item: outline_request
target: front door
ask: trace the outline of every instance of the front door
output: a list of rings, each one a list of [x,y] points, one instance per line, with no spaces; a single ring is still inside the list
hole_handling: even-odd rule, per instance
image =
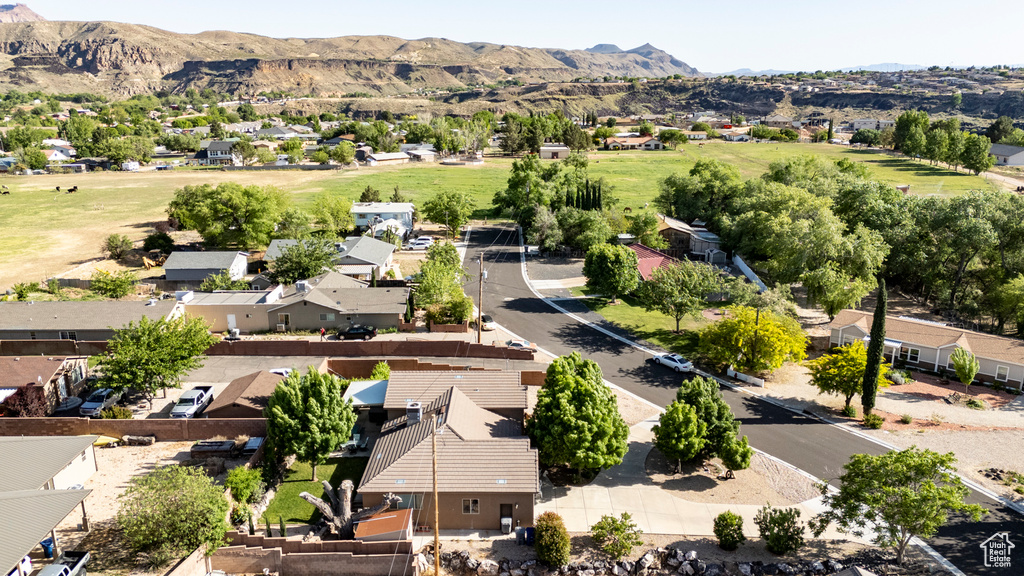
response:
[[[233,314],[227,314],[227,326],[229,331],[236,329],[236,316]]]
[[[500,517],[512,517],[513,512],[513,508],[514,508],[512,504],[500,504]]]
[[[286,313],[278,313],[278,323],[284,326],[285,331],[288,331],[290,328],[290,314]]]

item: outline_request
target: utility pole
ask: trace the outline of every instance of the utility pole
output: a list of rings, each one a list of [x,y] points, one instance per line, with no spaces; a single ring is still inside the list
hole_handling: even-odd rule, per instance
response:
[[[438,485],[437,470],[437,446],[436,442],[437,422],[437,412],[432,415],[432,458],[433,492],[434,524],[434,548],[433,552],[434,560],[434,575],[440,575],[439,519]]]
[[[483,289],[482,289],[484,273],[483,264],[483,253],[481,252],[479,259],[478,288],[478,296],[477,305],[478,309],[477,326],[477,343],[482,344],[482,299]]]

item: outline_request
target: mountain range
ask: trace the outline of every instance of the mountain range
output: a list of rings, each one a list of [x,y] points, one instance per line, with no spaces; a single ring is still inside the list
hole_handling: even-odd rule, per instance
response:
[[[196,34],[180,34],[148,26],[111,22],[18,21],[0,24],[0,90],[33,89],[55,92],[94,92],[123,96],[160,90],[181,92],[190,87],[242,94],[275,91],[332,96],[354,93],[393,95],[428,88],[455,88],[513,80],[524,82],[562,82],[581,77],[626,76],[652,77],[700,75],[694,67],[649,44],[625,51],[607,43],[588,50],[535,48],[479,42],[463,43],[441,38],[404,39],[388,36],[349,36],[322,39],[276,38],[226,31],[209,31]],[[0,14],[26,19],[35,13],[20,5]]]

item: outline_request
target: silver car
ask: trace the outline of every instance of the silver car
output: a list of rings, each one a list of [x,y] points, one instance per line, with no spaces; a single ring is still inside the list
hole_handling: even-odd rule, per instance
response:
[[[95,391],[91,394],[80,407],[80,414],[83,416],[94,417],[98,417],[103,410],[112,406],[120,399],[121,393],[115,391],[109,388],[104,388]]]
[[[663,365],[673,369],[677,372],[693,372],[693,364],[678,354],[658,354],[653,357],[653,361],[657,364]]]

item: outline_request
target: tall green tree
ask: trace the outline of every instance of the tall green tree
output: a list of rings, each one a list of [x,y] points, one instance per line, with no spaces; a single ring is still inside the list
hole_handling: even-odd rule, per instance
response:
[[[845,398],[845,406],[849,409],[853,397],[857,394],[862,392],[864,377],[867,361],[867,349],[861,341],[856,341],[848,345],[840,347],[831,353],[822,356],[814,360],[807,362],[811,377],[811,383],[823,393],[841,396]],[[875,385],[876,389],[889,384],[880,374]]]
[[[668,248],[668,243],[659,233],[658,229],[659,219],[653,212],[645,211],[629,219],[629,225],[626,231],[635,237],[637,242],[651,248],[660,249]],[[599,204],[601,203],[599,195]]]
[[[952,453],[941,454],[913,447],[900,451],[891,451],[881,455],[855,454],[844,467],[837,493],[823,482],[820,487],[827,510],[811,519],[810,526],[816,537],[821,535],[833,522],[840,531],[861,537],[872,532],[876,545],[895,549],[897,562],[902,564],[908,544],[915,536],[928,539],[947,523],[950,513],[964,513],[976,523],[986,511],[982,506],[964,502],[969,493],[957,474],[955,466],[956,459]]]
[[[300,240],[292,245],[286,247],[281,251],[281,255],[270,263],[270,274],[275,282],[288,284],[314,277],[322,273],[332,266],[333,262],[339,255],[333,242],[329,238],[319,237],[313,237]]]
[[[950,355],[950,360],[953,364],[958,378],[965,387],[965,393],[968,391],[970,386],[980,369],[980,363],[972,352],[958,346]]]
[[[584,260],[583,273],[587,280],[586,284],[589,289],[601,293],[615,302],[618,296],[632,292],[639,284],[639,272],[637,266],[638,261],[636,253],[627,247],[620,245],[599,244],[589,249]]]
[[[475,207],[475,203],[468,195],[460,191],[448,190],[437,193],[424,204],[423,214],[426,219],[437,224],[443,224],[446,229],[446,234],[453,238],[458,237],[458,231],[469,222],[470,217]]]
[[[352,203],[341,195],[327,192],[322,192],[315,197],[312,212],[314,224],[331,236],[336,237],[340,236],[352,229],[354,225],[354,220],[351,212],[352,208]]]
[[[758,310],[741,306],[729,307],[726,318],[710,325],[701,332],[699,350],[701,354],[714,364],[735,366],[739,371],[769,372],[779,368],[786,361],[801,362],[806,356],[807,339],[798,322],[790,318],[781,317],[767,310]]]
[[[676,461],[676,472],[680,472],[682,461],[689,461],[695,458],[701,452],[706,442],[707,424],[697,418],[697,414],[693,407],[676,401],[672,403],[660,417],[659,424],[652,428],[655,438],[654,445],[665,457]]]
[[[349,439],[357,417],[350,400],[343,400],[345,386],[341,380],[333,375],[319,372],[312,365],[304,375],[294,370],[277,386],[269,398],[265,414],[267,421],[267,444],[278,458],[293,454],[301,461],[310,464],[312,471],[312,481],[317,481],[317,466],[325,463],[331,452]]]
[[[862,278],[850,278],[839,269],[839,265],[833,261],[829,261],[822,266],[806,272],[801,275],[801,282],[807,290],[809,299],[813,303],[821,305],[831,321],[841,311],[856,305],[870,290],[871,284]]]
[[[964,148],[961,158],[961,164],[966,168],[972,171],[977,175],[991,168],[995,162],[995,158],[990,155],[991,143],[988,137],[971,134],[967,134],[964,138]]]
[[[861,395],[862,395],[862,405],[865,416],[871,414],[875,404],[880,372],[883,360],[885,333],[886,335],[887,293],[886,284],[884,278],[879,278],[878,282],[877,299],[870,332],[870,340],[866,355],[865,368],[863,375]]]
[[[615,396],[604,382],[600,367],[592,360],[582,358],[577,351],[570,355],[556,358],[548,368],[543,388],[539,391],[537,405],[526,425],[527,433],[537,445],[541,462],[546,466],[565,465],[581,473],[585,470],[601,469],[620,464],[627,451],[628,428],[619,413]]]
[[[1011,135],[1015,127],[1013,119],[1008,116],[1004,115],[997,118],[986,130],[985,134],[991,142],[998,143],[1007,137]]]
[[[218,340],[209,333],[207,324],[200,318],[186,316],[171,320],[143,318],[115,331],[103,356],[99,358],[98,365],[102,374],[100,381],[101,386],[121,391],[129,389],[140,390],[151,400],[157,391],[169,388],[180,388],[182,377],[188,372],[202,367],[205,351]]]
[[[283,193],[275,187],[245,186],[229,182],[213,187],[209,185],[188,185],[176,191],[168,209],[169,215],[179,221],[183,228],[197,231],[208,245],[221,248],[236,247],[246,250],[268,244],[288,203]]]
[[[674,319],[676,323],[676,332],[679,332],[681,319],[686,316],[700,317],[702,312],[707,306],[707,295],[721,290],[724,286],[721,274],[716,268],[705,263],[683,260],[654,270],[650,278],[641,284],[638,297],[647,311],[656,310]]]
[[[698,455],[703,458],[721,456],[732,447],[734,443],[741,442],[738,438],[739,427],[729,406],[722,397],[718,383],[712,379],[698,376],[682,382],[676,394],[676,402],[688,406],[694,410],[698,421],[706,425],[703,446],[698,450]],[[745,455],[749,464],[749,454]]]

